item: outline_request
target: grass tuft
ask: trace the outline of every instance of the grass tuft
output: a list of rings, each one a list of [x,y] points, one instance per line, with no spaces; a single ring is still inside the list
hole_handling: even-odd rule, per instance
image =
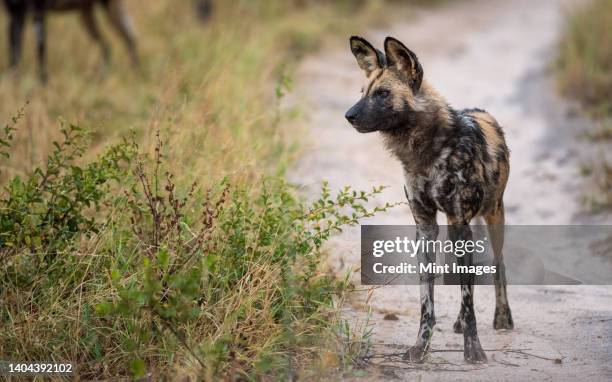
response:
[[[609,117],[612,113],[612,35],[609,30],[612,23],[612,3],[608,0],[594,0],[593,2],[572,14],[568,17],[564,34],[560,46],[560,50],[557,64],[559,84],[562,92],[569,97],[574,98],[581,102],[594,117]]]
[[[612,2],[608,0],[593,0],[568,16],[556,64],[558,81],[561,92],[569,98],[577,100],[594,120],[594,128],[581,135],[594,142],[604,143],[612,138],[612,35],[609,30],[612,23]],[[582,172],[593,180],[594,192],[584,197],[585,204],[595,212],[612,208],[612,166],[603,154],[600,160],[583,166]]]

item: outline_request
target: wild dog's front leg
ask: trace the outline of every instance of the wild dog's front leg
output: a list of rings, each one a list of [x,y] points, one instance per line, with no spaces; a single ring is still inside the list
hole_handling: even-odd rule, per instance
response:
[[[435,275],[427,273],[420,275],[420,291],[421,311],[420,326],[415,345],[409,349],[404,358],[413,362],[422,362],[430,346],[433,330],[436,323],[434,309],[434,287]],[[435,213],[432,219],[427,219],[426,224],[418,224],[417,229],[417,235],[416,239],[435,240],[437,237],[439,229],[435,219]],[[435,261],[435,253],[421,250],[417,254],[419,263],[431,263]]]
[[[477,326],[473,302],[473,297],[474,273],[460,273],[462,303],[460,317],[459,317],[464,337],[464,357],[467,362],[472,363],[485,363],[487,359],[479,340],[477,332]],[[449,226],[449,237],[455,242],[472,240],[472,232],[468,222],[463,222]],[[468,266],[472,265],[472,252],[467,252],[462,256],[457,258],[458,265],[463,266]]]

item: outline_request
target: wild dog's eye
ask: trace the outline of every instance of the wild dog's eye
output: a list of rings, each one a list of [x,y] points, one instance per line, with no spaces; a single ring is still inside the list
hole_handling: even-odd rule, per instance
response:
[[[374,93],[375,97],[382,98],[387,98],[389,95],[389,91],[386,89],[377,89]]]

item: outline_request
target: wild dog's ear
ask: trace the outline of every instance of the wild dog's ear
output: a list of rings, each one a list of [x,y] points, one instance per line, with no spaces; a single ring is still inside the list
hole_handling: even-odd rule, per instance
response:
[[[382,68],[385,64],[385,58],[383,53],[374,48],[368,41],[358,36],[352,36],[350,39],[350,48],[355,57],[360,68],[369,76],[374,70]]]
[[[385,52],[387,59],[387,66],[395,68],[406,75],[411,87],[414,92],[418,91],[421,85],[423,74],[423,70],[415,53],[413,52],[397,39],[390,37],[386,37],[384,44]]]

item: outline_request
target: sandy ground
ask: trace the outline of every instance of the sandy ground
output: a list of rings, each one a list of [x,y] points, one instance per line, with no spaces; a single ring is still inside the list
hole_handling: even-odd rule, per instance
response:
[[[578,117],[554,93],[549,65],[559,33],[564,8],[576,3],[558,0],[536,1],[457,1],[439,8],[411,12],[382,30],[356,31],[380,47],[386,35],[398,38],[419,55],[426,77],[451,104],[459,108],[477,106],[491,112],[504,127],[511,152],[511,175],[506,194],[507,224],[544,224],[548,225],[612,223],[608,216],[592,217],[582,211],[580,203],[582,180],[579,174],[579,164],[586,152],[574,135],[589,122]],[[492,329],[494,298],[492,285],[476,287],[475,302],[480,338],[489,360],[486,365],[468,365],[463,360],[461,335],[452,333],[452,325],[459,309],[459,287],[443,286],[435,290],[437,325],[432,345],[433,351],[423,365],[403,363],[399,357],[374,358],[365,378],[346,375],[345,379],[470,380],[612,380],[612,286],[509,286],[509,297],[515,324],[515,331],[498,333]],[[307,138],[301,143],[305,153],[289,178],[301,186],[306,196],[316,196],[321,180],[328,180],[334,189],[350,184],[359,190],[382,184],[390,186],[374,203],[404,201],[400,166],[384,149],[377,134],[362,135],[353,130],[343,118],[344,113],[358,98],[363,78],[348,48],[348,41],[338,41],[304,62],[298,74],[298,84],[293,100],[300,102],[308,117]],[[366,294],[354,293],[344,315],[354,322],[365,322],[370,306],[375,354],[401,352],[414,343],[419,321],[419,291],[417,286],[386,286],[374,290],[366,305]],[[346,231],[329,243],[330,265],[339,274],[359,266],[359,228]],[[370,224],[413,224],[408,207],[402,206],[363,222]],[[603,258],[586,260],[600,261],[602,267],[612,268],[611,262]],[[396,314],[397,320],[383,320],[387,313]],[[507,349],[527,349],[521,354]]]

